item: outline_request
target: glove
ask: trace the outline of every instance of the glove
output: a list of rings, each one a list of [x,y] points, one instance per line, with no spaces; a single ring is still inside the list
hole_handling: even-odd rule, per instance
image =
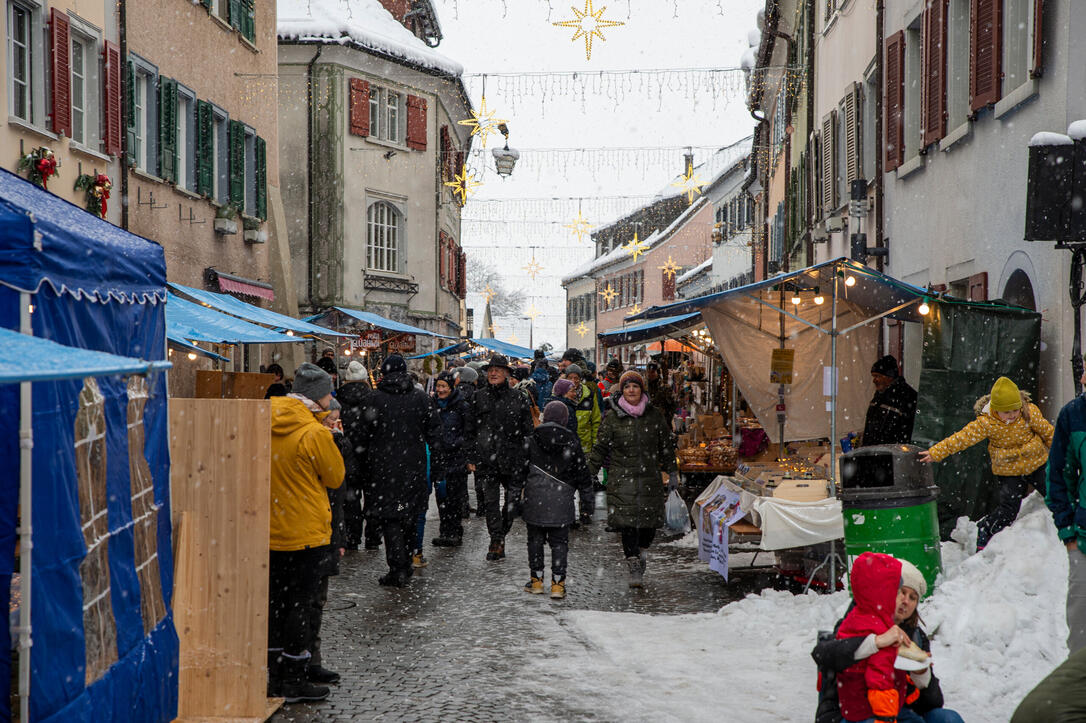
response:
[[[668,487],[669,492],[673,491],[677,491],[679,487],[679,475],[677,471],[672,471],[669,476]]]

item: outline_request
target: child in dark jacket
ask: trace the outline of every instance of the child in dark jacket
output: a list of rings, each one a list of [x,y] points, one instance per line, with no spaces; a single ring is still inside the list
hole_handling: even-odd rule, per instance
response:
[[[524,588],[528,593],[543,594],[544,542],[550,544],[552,577],[550,595],[551,599],[563,599],[566,594],[566,573],[570,525],[576,520],[574,501],[575,492],[580,494],[581,510],[590,514],[593,508],[592,482],[578,437],[566,428],[568,412],[564,404],[552,400],[544,409],[542,423],[532,434],[529,447],[530,461],[528,474],[522,489],[511,488],[509,498],[515,506],[518,500],[521,513],[527,526],[529,563],[531,578]]]

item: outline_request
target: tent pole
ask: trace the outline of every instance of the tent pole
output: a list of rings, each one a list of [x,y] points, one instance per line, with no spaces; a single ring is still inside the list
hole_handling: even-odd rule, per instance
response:
[[[832,406],[831,415],[831,436],[830,440],[831,454],[831,463],[830,478],[835,498],[837,494],[837,430],[836,426],[838,389],[837,356],[837,315],[839,284],[839,276],[834,272],[833,281],[832,313],[831,326],[831,402]],[[830,575],[827,588],[830,594],[836,592],[836,556],[835,541],[830,540]]]
[[[20,387],[20,522],[19,530],[20,542],[20,600],[18,633],[19,639],[19,677],[18,686],[20,702],[20,721],[30,721],[30,650],[32,643],[31,634],[32,546],[32,456],[33,440],[32,417],[32,386],[30,382],[21,382]],[[20,295],[20,333],[33,335],[30,310],[31,294],[23,291]]]

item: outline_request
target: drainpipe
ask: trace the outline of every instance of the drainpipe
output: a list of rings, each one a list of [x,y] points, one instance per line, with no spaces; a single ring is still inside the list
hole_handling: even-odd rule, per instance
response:
[[[815,0],[807,0],[806,13],[807,20],[806,27],[806,55],[807,91],[808,96],[806,109],[808,141],[815,126],[815,71],[814,36]],[[813,228],[811,228],[811,215],[808,211],[808,206],[813,206],[815,189],[809,187],[804,206],[804,224],[807,228],[807,263],[812,266],[815,262],[815,253],[813,239]],[[813,157],[808,144],[808,164],[812,163]]]
[[[885,0],[877,0],[876,7],[876,78],[875,145],[880,150],[876,153],[875,184],[875,246],[880,247],[887,245],[884,238],[884,190],[883,155],[881,143],[884,131],[883,124],[884,102],[883,98],[884,82],[884,53],[885,31],[884,27],[885,9]],[[876,256],[877,269],[881,272],[884,266],[884,261],[888,256]]]
[[[308,155],[307,172],[307,228],[308,232],[307,245],[307,285],[306,300],[312,311],[316,310],[313,306],[313,240],[314,236],[313,189],[313,170],[315,163],[313,151],[314,121],[314,67],[322,53],[324,45],[319,43],[317,51],[307,66],[307,133],[306,150]]]
[[[124,230],[129,230],[129,199],[128,136],[127,99],[122,96],[128,83],[122,83],[120,104],[121,110],[121,124],[120,132],[122,141],[120,163],[121,226]],[[126,12],[127,0],[118,0],[118,39],[121,68],[121,77],[125,78],[128,72],[127,54],[128,56],[126,27],[127,21]]]

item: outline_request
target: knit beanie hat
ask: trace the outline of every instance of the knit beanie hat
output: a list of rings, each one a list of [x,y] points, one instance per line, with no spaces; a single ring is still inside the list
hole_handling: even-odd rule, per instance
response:
[[[512,375],[516,380],[521,381],[526,380],[530,374],[530,369],[527,365],[519,364],[513,369]]]
[[[403,357],[398,354],[394,354],[387,357],[381,365],[381,372],[382,376],[399,373],[407,373],[407,366]]]
[[[369,376],[367,368],[360,362],[356,360],[352,360],[348,365],[346,372],[343,376],[344,380],[348,382],[361,381],[369,381]]]
[[[561,358],[562,361],[573,361],[578,358],[582,356],[582,355],[579,349],[575,347],[569,347],[563,354]]]
[[[895,378],[899,376],[899,368],[896,358],[891,355],[885,355],[876,361],[871,368],[871,373],[877,373],[891,378]]]
[[[329,405],[327,409],[330,411],[342,410],[342,406],[334,396],[330,401]]]
[[[545,405],[542,417],[543,423],[553,423],[564,426],[568,423],[568,410],[566,405],[559,401],[551,401]]]
[[[435,383],[438,381],[443,381],[448,385],[450,389],[454,389],[456,385],[456,378],[451,371],[444,371],[435,376]]]
[[[323,357],[317,360],[316,365],[321,369],[330,375],[334,375],[338,373],[335,361],[329,357]]]
[[[901,586],[910,588],[916,591],[921,599],[925,598],[927,591],[927,583],[921,572],[910,562],[904,559],[898,558],[901,564]]]
[[[293,393],[303,396],[315,402],[332,393],[333,387],[331,376],[315,364],[306,362],[297,368],[292,389]]]
[[[993,412],[1007,412],[1021,409],[1023,405],[1019,389],[1013,381],[1006,377],[1000,377],[994,384],[991,391],[990,410]]]
[[[634,370],[629,370],[622,374],[619,380],[618,386],[620,390],[625,388],[628,383],[635,383],[644,391],[645,387],[645,383],[641,374]]]
[[[552,395],[555,397],[563,397],[574,387],[574,383],[568,379],[559,379],[552,385]]]
[[[456,375],[457,379],[461,382],[471,384],[475,384],[478,379],[478,372],[472,366],[465,366],[457,370]]]
[[[573,374],[577,375],[583,379],[584,375],[584,372],[580,366],[576,364],[571,364],[566,367],[564,374],[568,375]]]
[[[606,368],[606,372],[611,373],[615,373],[621,375],[624,370],[624,367],[622,363],[619,359],[612,359],[607,363]]]

